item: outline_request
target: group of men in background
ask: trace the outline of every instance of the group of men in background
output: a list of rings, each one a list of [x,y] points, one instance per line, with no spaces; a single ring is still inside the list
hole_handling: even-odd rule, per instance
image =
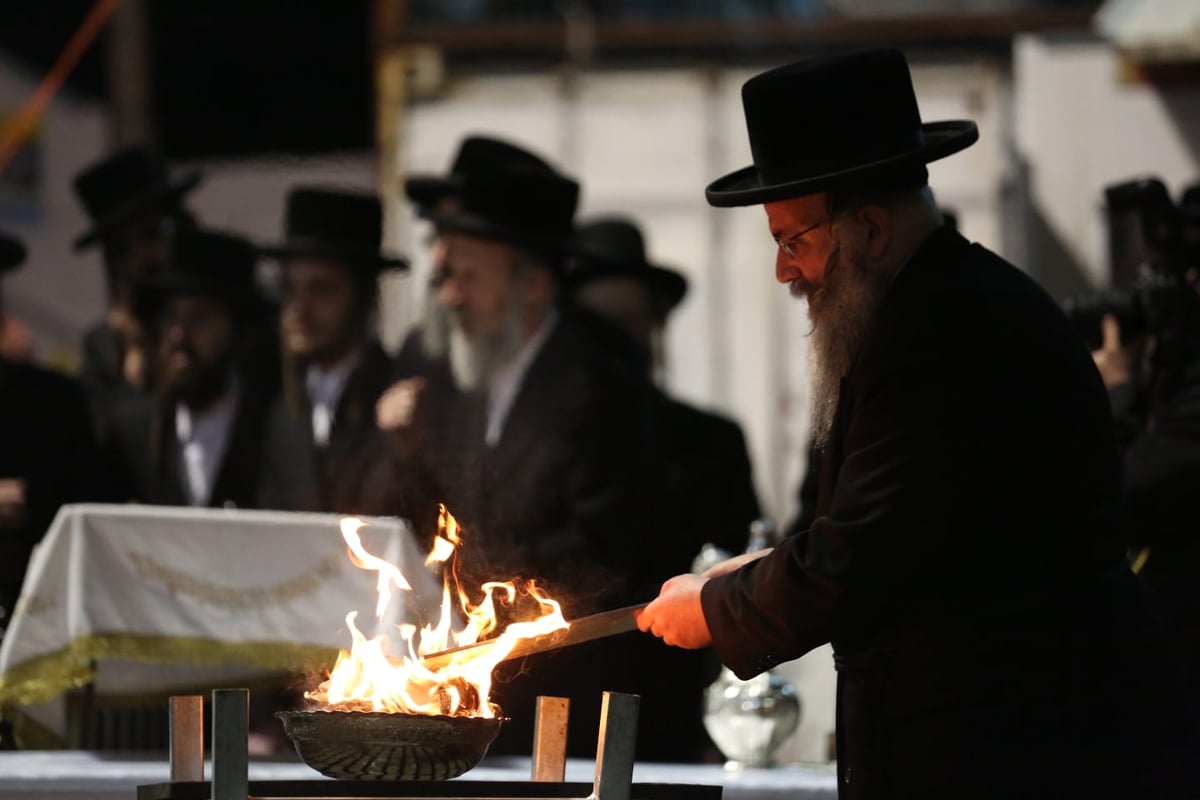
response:
[[[638,224],[619,216],[577,221],[578,183],[536,155],[503,140],[477,135],[464,140],[446,174],[409,177],[405,189],[418,214],[432,225],[432,270],[422,319],[393,356],[375,338],[380,274],[409,264],[382,249],[383,209],[376,195],[304,185],[289,192],[280,241],[266,245],[205,226],[186,203],[201,174],[173,175],[146,149],[123,150],[79,174],[74,187],[93,224],[75,246],[101,249],[109,294],[106,315],[86,332],[76,380],[10,360],[0,361],[0,418],[6,446],[0,450],[0,606],[11,612],[30,552],[63,502],[96,501],[395,515],[409,519],[424,543],[435,533],[438,504],[445,504],[465,529],[461,566],[467,587],[492,579],[533,578],[562,603],[568,617],[647,600],[667,577],[686,571],[705,542],[739,552],[759,511],[743,434],[734,422],[672,399],[655,382],[665,324],[688,290],[682,274],[649,261]],[[701,724],[700,691],[716,675],[713,656],[675,650],[647,637],[631,636],[520,661],[497,681],[498,699],[511,719],[494,752],[529,752],[536,695],[572,697],[572,753],[593,754],[602,689],[643,694],[639,758],[700,761],[709,747]],[[0,249],[5,270],[21,264],[24,248],[6,236]],[[277,263],[277,285],[264,281],[260,263]]]

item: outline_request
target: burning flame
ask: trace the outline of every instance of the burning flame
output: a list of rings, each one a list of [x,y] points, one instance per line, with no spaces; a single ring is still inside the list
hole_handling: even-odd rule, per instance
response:
[[[482,585],[482,600],[474,604],[458,582],[453,559],[462,541],[457,520],[441,505],[438,526],[439,532],[424,564],[441,569],[443,577],[442,599],[437,623],[419,628],[410,624],[397,626],[407,652],[398,657],[388,653],[388,636],[381,634],[369,639],[355,626],[357,612],[350,612],[345,619],[353,640],[350,651],[341,651],[328,679],[305,697],[327,707],[354,710],[437,715],[496,717],[498,709],[489,700],[494,669],[514,648],[518,642],[569,627],[558,603],[545,595],[532,581],[520,586],[513,582],[489,582]],[[339,523],[352,561],[357,567],[378,573],[376,614],[381,620],[396,590],[411,591],[411,586],[397,566],[366,551],[357,532],[365,523],[349,517]],[[499,627],[496,602],[510,607],[522,593],[535,600],[539,613],[533,619],[510,623],[492,640],[495,644],[462,653],[435,671],[421,662],[422,656],[481,641]],[[455,630],[456,619],[462,626]]]

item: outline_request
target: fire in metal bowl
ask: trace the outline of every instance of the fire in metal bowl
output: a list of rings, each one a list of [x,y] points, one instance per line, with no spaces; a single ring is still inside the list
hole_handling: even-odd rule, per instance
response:
[[[503,718],[493,718],[331,710],[295,710],[276,713],[301,758],[309,767],[335,779],[423,781],[452,779],[469,770],[481,760],[498,734]]]

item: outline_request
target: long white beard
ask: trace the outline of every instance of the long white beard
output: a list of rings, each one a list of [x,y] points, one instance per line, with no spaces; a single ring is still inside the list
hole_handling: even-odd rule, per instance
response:
[[[498,368],[516,356],[524,341],[521,307],[514,303],[506,312],[502,327],[493,333],[473,336],[467,333],[458,318],[436,302],[428,307],[422,326],[422,342],[425,355],[434,358],[447,357],[452,378],[459,391],[473,391],[484,386]]]
[[[813,444],[823,448],[829,441],[840,397],[840,381],[847,375],[858,352],[886,288],[886,280],[870,269],[858,248],[852,242],[838,240],[825,267],[826,282],[819,292],[809,296],[809,314],[813,324],[809,355],[809,372],[812,398],[810,408]],[[804,296],[804,292],[793,285],[793,295]]]

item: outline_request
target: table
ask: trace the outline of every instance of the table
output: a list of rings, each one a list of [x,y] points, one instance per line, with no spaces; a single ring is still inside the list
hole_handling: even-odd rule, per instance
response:
[[[62,800],[132,800],[137,786],[169,780],[166,756],[107,755],[76,751],[53,752],[0,752],[0,800],[55,798]],[[718,765],[645,764],[635,765],[634,782],[650,783],[720,784],[724,787],[723,800],[834,800],[837,792],[835,767],[827,764],[793,764],[770,769],[749,769],[731,772]],[[462,776],[462,780],[511,781],[529,780],[530,771],[528,758],[485,759],[479,766]],[[251,761],[250,780],[326,780],[302,763]],[[588,782],[594,778],[594,763],[586,760],[568,760],[566,780]]]
[[[413,585],[380,621],[375,619],[376,574],[352,566],[335,515],[126,505],[72,505],[63,507],[32,557],[21,596],[0,649],[0,704],[25,747],[64,747],[67,737],[66,692],[86,684],[108,702],[165,702],[165,696],[224,686],[252,684],[268,675],[331,666],[339,648],[351,644],[344,617],[358,609],[358,624],[368,636],[402,621],[415,621],[440,606],[440,580],[424,568],[424,557],[404,522],[396,519],[370,519],[360,535],[370,551],[398,564]]]

